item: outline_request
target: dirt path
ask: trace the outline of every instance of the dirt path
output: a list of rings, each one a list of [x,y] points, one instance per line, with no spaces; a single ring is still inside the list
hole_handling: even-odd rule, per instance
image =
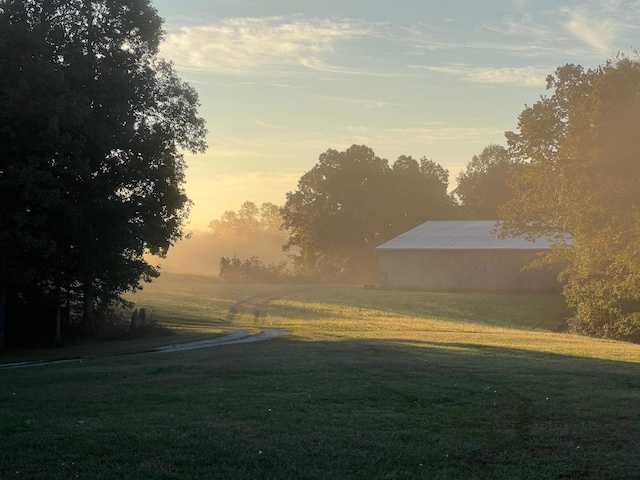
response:
[[[132,353],[122,354],[127,355],[149,353],[168,353],[235,344],[250,343],[269,340],[283,335],[288,332],[284,329],[268,328],[260,329],[259,333],[254,333],[249,329],[226,329],[226,334],[209,339],[179,344],[166,345],[148,350]],[[38,366],[46,366],[74,362],[80,362],[94,357],[84,357],[58,360],[18,362],[4,364],[0,364],[0,370],[31,367]]]
[[[235,302],[229,309],[225,317],[226,321],[231,322],[239,316],[243,314],[253,316],[255,322],[257,322],[263,317],[267,316],[267,311],[270,305],[274,300],[278,300],[295,291],[292,287],[287,287],[265,294],[246,297]]]
[[[261,330],[256,334],[251,334],[251,331],[247,329],[229,329],[227,334],[210,339],[186,343],[182,344],[170,345],[155,348],[151,351],[158,353],[164,353],[189,350],[217,346],[244,343],[250,343],[268,340],[274,338],[284,335],[287,331],[283,329],[267,328]]]
[[[272,328],[258,328],[259,333],[252,333],[257,329],[225,328],[226,334],[209,339],[179,344],[166,345],[143,351],[125,354],[125,355],[148,353],[164,353],[177,352],[211,347],[245,343],[250,343],[269,340],[283,335],[288,332],[282,329]],[[254,316],[254,322],[259,322],[262,317],[266,316],[266,312],[271,302],[283,297],[285,293],[290,293],[292,289],[286,288],[264,295],[251,296],[238,301],[231,306],[225,317],[226,322],[231,322],[241,314],[248,314]],[[20,362],[0,364],[0,370],[6,369],[23,368],[35,366],[45,366],[87,360],[94,357],[75,358],[54,360]]]

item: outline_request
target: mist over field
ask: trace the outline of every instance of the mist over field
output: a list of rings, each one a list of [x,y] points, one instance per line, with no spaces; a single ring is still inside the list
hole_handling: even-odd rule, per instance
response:
[[[221,257],[229,258],[235,256],[242,259],[256,256],[264,263],[278,263],[287,259],[289,254],[281,249],[286,240],[286,236],[283,232],[281,236],[267,236],[257,235],[242,242],[235,242],[231,240],[218,237],[210,232],[195,230],[190,238],[182,240],[170,249],[165,260],[153,256],[150,261],[160,266],[162,272],[215,276],[219,275],[219,266]]]
[[[162,272],[217,276],[220,270],[221,257],[245,259],[256,257],[264,264],[280,263],[287,260],[290,252],[282,251],[288,237],[287,232],[281,229],[282,220],[278,206],[264,202],[259,208],[254,202],[245,201],[237,211],[229,210],[224,212],[220,219],[212,220],[207,231],[196,230],[189,236],[170,248],[166,258],[150,257],[149,261],[160,266]]]

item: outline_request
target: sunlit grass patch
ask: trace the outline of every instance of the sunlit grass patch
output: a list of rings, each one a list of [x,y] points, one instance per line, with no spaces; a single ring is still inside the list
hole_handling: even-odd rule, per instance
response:
[[[598,341],[585,337],[560,333],[570,312],[566,309],[562,296],[554,294],[457,293],[365,290],[361,286],[275,285],[226,285],[207,277],[172,275],[164,275],[145,290],[131,298],[143,305],[158,308],[168,325],[196,327],[223,325],[287,328],[293,337],[303,340],[349,339],[428,340],[441,343],[478,344],[519,348],[525,350],[601,358],[610,356],[632,362],[640,361],[636,346],[618,342]]]

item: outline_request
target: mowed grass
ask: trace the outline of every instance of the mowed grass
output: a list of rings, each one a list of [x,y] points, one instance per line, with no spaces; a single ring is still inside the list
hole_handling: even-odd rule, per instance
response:
[[[203,332],[229,326],[287,328],[289,335],[267,342],[226,346],[176,353],[92,358],[76,363],[0,371],[0,478],[176,478],[317,479],[323,478],[634,479],[640,471],[640,346],[559,333],[567,313],[561,297],[553,295],[450,294],[440,293],[371,291],[351,286],[228,286],[205,277],[165,275],[132,299],[166,323],[187,332]]]

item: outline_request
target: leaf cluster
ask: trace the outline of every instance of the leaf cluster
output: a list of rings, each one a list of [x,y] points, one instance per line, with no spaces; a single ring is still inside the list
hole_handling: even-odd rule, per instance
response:
[[[463,217],[472,220],[494,220],[498,218],[498,208],[512,199],[513,195],[511,187],[511,182],[516,171],[521,165],[517,158],[512,157],[505,147],[491,143],[478,155],[474,155],[464,170],[460,172],[456,178],[457,186],[452,193],[460,204]]]
[[[570,323],[574,330],[592,335],[640,340],[640,288],[640,148],[638,142],[640,119],[640,60],[620,55],[597,68],[584,70],[581,66],[567,65],[560,67],[548,79],[548,87],[553,93],[525,109],[519,117],[519,131],[506,133],[510,151],[523,164],[514,180],[515,198],[501,209],[504,235],[523,234],[533,238],[543,237],[551,240],[556,247],[550,259],[565,261],[567,266],[565,295],[570,306],[575,308],[576,314]]]
[[[290,270],[286,261],[274,262],[266,265],[255,256],[243,260],[234,255],[232,258],[222,257],[220,261],[220,271],[219,275],[226,283],[259,284],[290,283],[294,281],[295,277]]]

